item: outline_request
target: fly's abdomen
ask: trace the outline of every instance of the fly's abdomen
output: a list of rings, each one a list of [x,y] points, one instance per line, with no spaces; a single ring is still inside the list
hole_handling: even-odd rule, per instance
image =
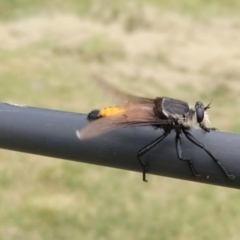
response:
[[[106,117],[118,114],[122,112],[123,111],[122,107],[109,107],[107,108],[101,109],[100,112],[101,117]]]
[[[90,120],[91,122],[91,120],[95,120],[101,117],[100,114],[100,110],[94,110],[90,112],[87,117],[89,121]]]
[[[94,120],[98,119],[102,117],[107,117],[115,115],[122,112],[124,110],[120,107],[107,107],[109,108],[104,108],[100,110],[95,110],[91,111],[88,115],[88,120]]]

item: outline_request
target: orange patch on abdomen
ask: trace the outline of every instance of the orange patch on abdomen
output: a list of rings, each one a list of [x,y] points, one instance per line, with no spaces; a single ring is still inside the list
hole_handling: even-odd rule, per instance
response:
[[[102,117],[106,117],[118,114],[119,113],[123,112],[123,109],[120,107],[109,107],[107,108],[101,109],[100,112],[100,116]]]

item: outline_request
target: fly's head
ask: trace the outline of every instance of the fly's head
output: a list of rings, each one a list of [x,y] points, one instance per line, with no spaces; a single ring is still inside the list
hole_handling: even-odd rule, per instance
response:
[[[204,119],[204,113],[206,110],[210,108],[210,102],[205,108],[202,102],[198,101],[197,101],[195,105],[195,107],[197,122],[200,124]]]

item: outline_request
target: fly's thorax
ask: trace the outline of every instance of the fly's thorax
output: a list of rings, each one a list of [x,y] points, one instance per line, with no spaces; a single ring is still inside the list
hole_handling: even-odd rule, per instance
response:
[[[172,120],[173,124],[173,125],[177,125],[182,126],[188,129],[195,128],[199,128],[201,123],[205,125],[209,123],[209,118],[205,110],[203,108],[203,112],[199,111],[197,113],[197,110],[199,110],[199,106],[197,104],[201,104],[198,101],[195,106],[190,106],[185,102],[180,100],[169,98],[162,98],[161,104],[162,105],[158,104],[158,109],[162,111],[163,115],[168,119]]]
[[[175,119],[176,119],[183,116],[189,112],[189,106],[186,102],[176,99],[164,97],[163,99],[162,97],[162,103],[161,105],[162,111],[166,117],[171,117]]]
[[[190,110],[189,105],[185,102],[180,100],[169,98],[163,98],[162,105],[162,111],[165,117],[173,122],[173,125],[181,125],[185,124],[186,120],[186,119],[190,118],[189,116],[189,112]]]

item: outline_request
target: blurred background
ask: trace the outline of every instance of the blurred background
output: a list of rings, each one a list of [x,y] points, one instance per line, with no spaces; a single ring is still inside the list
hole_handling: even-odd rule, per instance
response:
[[[57,0],[0,0],[0,101],[61,110],[87,113],[92,109],[107,106],[112,103],[103,97],[91,80],[93,74],[104,76],[108,81],[122,90],[146,97],[167,96],[181,99],[193,104],[199,99],[206,105],[212,100],[212,107],[209,111],[212,126],[228,132],[240,133],[240,1],[236,0],[221,1],[215,0],[204,1],[200,0],[152,0],[148,1],[72,0],[65,1]],[[175,239],[179,240],[192,239],[240,239],[239,223],[240,219],[240,191],[236,190],[148,175],[148,184],[142,182],[140,173],[130,172],[4,150],[0,150],[0,239],[5,240],[15,239],[22,240],[83,239],[87,240],[120,239]]]

